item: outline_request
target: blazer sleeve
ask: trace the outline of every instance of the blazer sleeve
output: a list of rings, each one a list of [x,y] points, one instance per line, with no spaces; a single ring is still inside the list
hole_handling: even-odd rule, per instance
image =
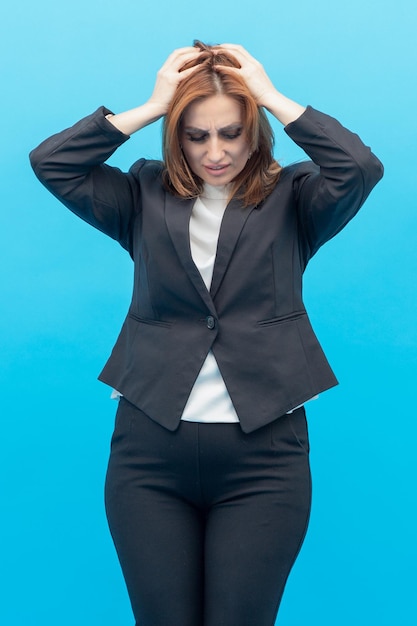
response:
[[[285,127],[286,132],[306,153],[315,164],[303,163],[296,167],[293,183],[301,229],[311,258],[323,244],[337,234],[356,214],[373,188],[383,176],[383,165],[368,147],[364,145],[358,136],[345,128],[335,119],[309,106],[299,118]]]
[[[130,238],[132,221],[140,209],[139,183],[136,175],[146,160],[138,161],[127,174],[104,163],[129,137],[114,127],[104,116],[111,112],[102,106],[97,111],[81,120],[71,127],[47,139],[30,153],[30,161],[36,175],[43,185],[74,213],[93,226],[119,242],[127,249],[131,249]]]

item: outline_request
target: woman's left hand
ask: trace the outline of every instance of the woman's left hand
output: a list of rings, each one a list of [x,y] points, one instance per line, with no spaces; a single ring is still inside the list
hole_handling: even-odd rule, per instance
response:
[[[220,44],[217,49],[222,50],[234,56],[241,66],[240,68],[218,65],[222,72],[227,73],[233,73],[241,76],[244,80],[253,97],[258,105],[264,107],[274,115],[282,124],[286,125],[294,121],[304,113],[305,107],[291,100],[278,91],[273,84],[260,62],[250,55],[241,45],[231,44]]]
[[[241,66],[241,69],[221,66],[222,71],[231,71],[242,76],[253,96],[259,106],[266,106],[271,97],[276,95],[277,91],[264,69],[261,63],[249,54],[245,48],[240,45],[232,44],[220,44],[219,49],[228,52],[235,57]]]

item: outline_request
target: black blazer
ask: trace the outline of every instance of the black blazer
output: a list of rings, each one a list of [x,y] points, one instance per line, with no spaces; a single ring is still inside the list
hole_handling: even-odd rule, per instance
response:
[[[284,168],[273,192],[258,206],[243,207],[236,199],[228,205],[221,225],[211,289],[207,290],[190,253],[189,220],[194,201],[178,199],[164,189],[161,181],[162,163],[154,161],[138,160],[126,174],[103,163],[128,138],[105,119],[108,109],[101,108],[72,127],[43,142],[30,156],[34,171],[43,184],[77,215],[119,242],[132,256],[135,266],[132,302],[115,346],[99,378],[116,389],[151,418],[170,430],[176,429],[194,382],[209,351],[213,352],[244,431],[249,432],[273,420],[337,382],[312,329],[302,299],[302,274],[309,260],[323,244],[341,230],[356,213],[383,173],[382,165],[358,137],[341,126],[336,120],[309,107],[301,117],[284,129],[312,160]]]

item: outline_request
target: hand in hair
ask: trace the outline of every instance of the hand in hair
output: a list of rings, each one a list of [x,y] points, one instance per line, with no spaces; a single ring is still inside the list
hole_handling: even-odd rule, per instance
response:
[[[218,48],[219,52],[224,51],[233,55],[240,65],[240,68],[232,68],[224,66],[221,62],[219,53],[219,63],[218,67],[221,72],[231,72],[239,74],[245,81],[258,105],[264,106],[263,99],[268,93],[277,91],[265,71],[261,63],[251,56],[247,50],[240,45],[232,44],[221,44]]]
[[[226,66],[220,63],[218,64],[219,71],[226,73],[235,73],[241,76],[245,81],[251,93],[259,106],[262,106],[269,110],[273,115],[285,125],[295,120],[305,111],[304,107],[287,98],[276,89],[260,62],[250,55],[242,46],[234,44],[221,44],[218,48],[219,52],[224,51],[234,56],[240,65],[240,68]]]
[[[247,85],[258,105],[266,108],[279,120],[285,125],[299,117],[306,110],[302,106],[288,99],[277,91],[260,63],[255,59],[240,45],[228,44],[223,44],[219,46],[207,46],[197,41],[195,46],[178,49],[172,52],[158,72],[154,90],[148,101],[138,107],[122,113],[107,116],[110,122],[125,134],[129,135],[165,116],[179,84],[196,71],[207,65],[216,71],[224,73],[236,73],[241,76]]]
[[[159,107],[161,111],[161,116],[165,114],[178,85],[185,78],[194,72],[199,67],[195,65],[184,70],[182,69],[186,64],[194,62],[200,54],[200,50],[193,47],[184,47],[176,50],[172,52],[158,72],[154,89],[148,103]]]
[[[148,101],[137,107],[115,115],[110,114],[106,117],[114,126],[127,135],[129,135],[154,122],[164,116],[166,112],[179,83],[185,78],[194,72],[196,68],[194,65],[188,69],[183,69],[184,65],[190,62],[194,63],[200,54],[200,51],[194,47],[187,47],[176,50],[171,54],[158,72],[156,81],[153,92]]]

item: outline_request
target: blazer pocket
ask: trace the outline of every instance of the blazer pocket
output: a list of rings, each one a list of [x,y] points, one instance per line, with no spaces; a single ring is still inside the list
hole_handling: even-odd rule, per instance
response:
[[[297,311],[286,315],[259,321],[258,320],[257,325],[262,327],[269,326],[278,325],[285,322],[294,321],[303,317],[306,316],[306,311]]]
[[[159,320],[152,319],[148,318],[144,318],[137,316],[129,311],[128,316],[128,317],[136,321],[137,322],[149,325],[162,327],[169,328],[172,326],[172,323],[170,322]]]

